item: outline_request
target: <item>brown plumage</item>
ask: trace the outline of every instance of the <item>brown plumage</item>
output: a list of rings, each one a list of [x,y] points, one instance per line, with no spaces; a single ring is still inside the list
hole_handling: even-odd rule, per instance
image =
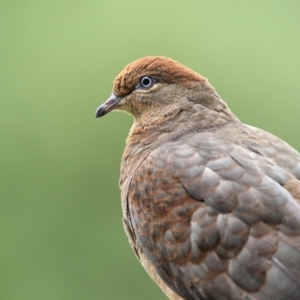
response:
[[[114,109],[126,111],[134,116],[134,123],[129,134],[122,159],[120,183],[124,226],[132,248],[145,269],[170,299],[215,299],[220,300],[259,299],[263,300],[300,299],[300,154],[282,140],[262,130],[241,123],[204,77],[173,60],[163,57],[146,57],[129,64],[115,79],[112,97],[97,109],[96,116],[100,117]]]
[[[183,85],[189,88],[193,81],[202,81],[207,79],[199,74],[188,68],[180,64],[173,60],[157,56],[159,57],[147,57],[137,60],[130,64],[126,66],[116,78],[114,84],[114,94],[118,96],[123,96],[128,94],[134,90],[141,76],[145,76],[150,74],[155,77],[159,77],[162,82],[170,84],[175,83]]]

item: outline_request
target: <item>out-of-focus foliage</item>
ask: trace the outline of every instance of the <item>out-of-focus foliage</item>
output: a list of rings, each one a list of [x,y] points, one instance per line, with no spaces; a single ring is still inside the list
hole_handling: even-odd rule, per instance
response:
[[[0,4],[0,124],[1,149],[0,256],[0,299],[19,300],[74,300],[165,299],[165,297],[149,278],[132,254],[122,227],[120,200],[118,184],[119,164],[126,137],[133,119],[126,114],[112,113],[96,122],[93,111],[110,95],[113,79],[126,64],[145,55],[164,55],[174,58],[206,76],[238,116],[245,122],[268,130],[300,149],[299,133],[300,55],[300,1],[195,1],[131,1],[91,0],[13,1],[3,0]]]

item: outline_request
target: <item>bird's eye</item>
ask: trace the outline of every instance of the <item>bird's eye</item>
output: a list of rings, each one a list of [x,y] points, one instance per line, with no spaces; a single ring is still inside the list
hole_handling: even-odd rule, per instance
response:
[[[147,89],[151,87],[155,84],[155,79],[153,77],[149,76],[145,76],[141,78],[140,81],[140,87],[141,87],[145,89]]]

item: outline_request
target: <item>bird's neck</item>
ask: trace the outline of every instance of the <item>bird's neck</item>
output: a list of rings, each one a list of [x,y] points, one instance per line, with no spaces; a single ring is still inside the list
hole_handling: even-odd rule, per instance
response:
[[[148,124],[135,120],[128,137],[126,141],[126,146],[122,157],[121,172],[121,178],[123,171],[127,174],[132,174],[134,171],[153,150],[162,145],[171,141],[175,141],[193,132],[210,131],[212,132],[222,127],[226,126],[235,122],[240,123],[240,122],[231,111],[216,111],[207,109],[204,107],[196,109],[194,107],[190,110],[180,110],[175,111],[164,118],[160,117],[155,118],[151,117],[151,124]],[[128,168],[130,168],[132,172],[128,173]]]

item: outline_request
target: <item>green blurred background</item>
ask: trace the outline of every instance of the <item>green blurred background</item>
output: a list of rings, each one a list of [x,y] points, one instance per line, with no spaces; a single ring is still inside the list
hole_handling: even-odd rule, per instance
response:
[[[299,149],[300,35],[300,1],[178,1],[174,0],[130,1],[95,0],[11,1],[1,0],[0,5],[0,122],[1,144],[0,261],[0,299],[6,300],[127,299],[166,299],[137,262],[129,247],[121,222],[121,209],[118,183],[120,159],[132,120],[127,114],[113,113],[97,121],[94,117],[95,109],[110,95],[113,79],[126,64],[145,55],[164,55],[174,58],[206,76],[242,121],[272,132]]]

